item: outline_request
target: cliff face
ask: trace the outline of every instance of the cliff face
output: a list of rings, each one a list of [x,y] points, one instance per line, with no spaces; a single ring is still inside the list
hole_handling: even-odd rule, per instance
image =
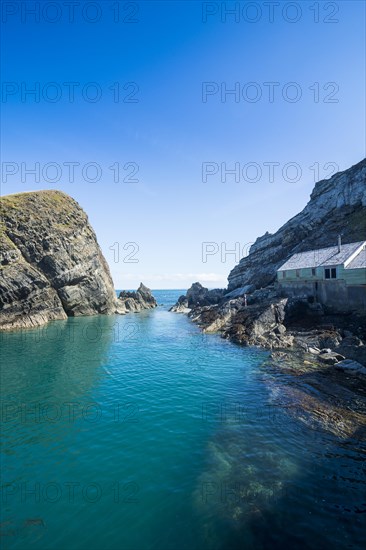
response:
[[[258,238],[251,248],[248,256],[242,259],[229,275],[228,280],[228,291],[248,285],[254,285],[258,288],[268,285],[275,279],[277,269],[282,264],[294,253],[311,249],[335,245],[340,233],[344,242],[348,242],[366,240],[366,158],[364,160],[347,170],[336,174],[328,180],[319,181],[315,186],[308,204],[300,213],[286,223],[274,234],[267,234]]]
[[[0,330],[41,325],[51,320],[64,319],[68,316],[93,315],[98,313],[107,314],[116,312],[116,298],[109,269],[100,249],[94,232],[89,223],[86,215],[76,201],[60,191],[39,191],[6,196],[0,198]]]

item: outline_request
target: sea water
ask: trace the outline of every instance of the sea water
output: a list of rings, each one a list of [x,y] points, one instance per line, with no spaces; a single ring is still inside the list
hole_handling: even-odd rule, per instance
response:
[[[32,330],[1,334],[1,541],[3,549],[72,550],[172,550],[320,548],[363,548],[366,536],[365,446],[357,437],[341,438],[309,425],[272,398],[276,392],[289,391],[289,378],[267,376],[267,352],[233,345],[216,335],[205,335],[185,316],[167,311],[183,291],[155,291],[159,308],[137,314],[73,318]]]

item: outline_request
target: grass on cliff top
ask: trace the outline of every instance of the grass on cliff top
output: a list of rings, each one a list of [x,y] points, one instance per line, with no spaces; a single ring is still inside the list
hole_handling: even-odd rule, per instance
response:
[[[38,200],[42,202],[48,202],[54,206],[58,204],[63,206],[70,203],[71,197],[64,193],[60,191],[56,190],[41,190],[39,191],[34,191],[30,192],[18,193],[7,195],[0,197],[0,203],[1,207],[8,208],[19,208],[25,205],[29,206],[32,202],[36,203]]]
[[[59,215],[58,222],[62,224],[67,224],[66,218],[69,214],[74,213],[79,210],[77,203],[69,195],[57,190],[40,190],[42,191],[27,192],[8,195],[0,197],[0,220],[5,218],[9,214],[14,216],[19,220],[25,221],[33,218],[34,219],[42,218],[42,214]]]
[[[79,222],[83,223],[85,215],[82,210],[73,199],[63,192],[56,190],[40,190],[42,191],[27,192],[8,195],[0,197],[0,236],[6,234],[6,229],[7,219],[12,219],[23,224],[38,222],[42,225],[46,221],[48,226],[51,218],[53,221],[53,225],[62,231],[69,230],[75,222]]]

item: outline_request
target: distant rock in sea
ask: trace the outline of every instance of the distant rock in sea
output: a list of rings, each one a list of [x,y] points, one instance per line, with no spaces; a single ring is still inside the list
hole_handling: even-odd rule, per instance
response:
[[[136,292],[124,291],[120,292],[117,302],[117,313],[124,314],[130,312],[138,312],[143,310],[155,308],[158,305],[154,297],[151,292],[151,290],[141,283],[138,289]]]

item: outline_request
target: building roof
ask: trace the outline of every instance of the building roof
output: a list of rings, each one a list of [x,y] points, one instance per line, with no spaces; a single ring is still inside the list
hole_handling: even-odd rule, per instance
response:
[[[346,269],[365,268],[366,268],[366,248],[364,248],[346,267]]]
[[[345,267],[350,269],[354,267],[366,267],[365,263],[366,255],[365,247],[366,241],[359,241],[361,242],[350,243],[341,245],[341,249],[340,253],[337,246],[313,250],[295,254],[290,258],[280,267],[278,271],[306,268],[313,268],[321,266],[331,266],[344,264],[360,248],[360,251],[351,262]]]

